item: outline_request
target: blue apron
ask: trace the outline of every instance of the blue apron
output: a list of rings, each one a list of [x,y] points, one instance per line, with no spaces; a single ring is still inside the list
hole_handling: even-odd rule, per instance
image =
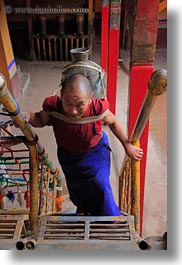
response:
[[[68,188],[71,201],[76,205],[79,212],[83,212],[85,215],[102,216],[120,216],[120,211],[114,200],[113,194],[111,188],[109,177],[110,177],[110,149],[107,136],[103,131],[103,137],[95,147],[85,154],[81,155],[73,155],[69,153],[60,147],[58,147],[58,158],[66,179],[67,187]]]

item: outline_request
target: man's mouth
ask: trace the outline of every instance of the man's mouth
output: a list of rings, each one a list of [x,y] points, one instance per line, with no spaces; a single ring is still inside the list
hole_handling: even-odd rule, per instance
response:
[[[77,115],[66,115],[70,118],[75,119],[79,119],[81,117]]]

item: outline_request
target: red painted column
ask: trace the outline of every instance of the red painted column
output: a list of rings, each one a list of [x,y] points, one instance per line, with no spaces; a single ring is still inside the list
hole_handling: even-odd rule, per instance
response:
[[[154,69],[153,64],[155,56],[155,51],[157,36],[158,24],[158,20],[159,0],[150,0],[146,1],[140,0],[135,1],[127,1],[128,14],[131,14],[129,20],[130,33],[132,33],[131,51],[130,74],[129,78],[130,82],[129,87],[129,113],[128,128],[129,136],[131,135],[134,125],[148,88],[148,82]],[[140,172],[140,234],[142,235],[143,214],[144,204],[144,195],[146,163],[147,154],[148,148],[148,136],[149,122],[146,126],[140,139],[140,144],[144,151],[144,155],[141,161]]]
[[[105,71],[107,73],[108,54],[108,47],[109,31],[108,32],[109,24],[109,0],[102,0],[102,9],[101,26],[101,63],[100,61],[101,66]]]
[[[117,81],[118,62],[119,48],[120,27],[121,6],[121,0],[111,0],[110,9],[110,17],[109,38],[109,43],[108,62],[108,66],[107,93],[107,98],[110,104],[110,109],[115,115],[116,111],[116,101]]]
[[[130,137],[138,115],[145,96],[148,89],[148,81],[150,78],[153,71],[154,70],[152,65],[135,65],[130,67],[130,77],[129,92],[130,90],[129,105],[130,107],[129,110],[128,131],[129,139]],[[144,191],[145,183],[146,163],[147,159],[148,141],[148,136],[149,124],[148,122],[141,136],[140,141],[141,148],[143,148],[144,152],[144,154],[141,161],[140,172],[140,221],[141,219],[140,227],[140,231],[142,231],[143,210],[144,206]]]

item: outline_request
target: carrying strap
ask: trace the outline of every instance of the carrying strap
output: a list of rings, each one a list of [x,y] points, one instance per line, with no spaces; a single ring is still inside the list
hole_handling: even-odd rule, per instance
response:
[[[102,68],[98,65],[92,62],[92,64],[89,64],[89,60],[88,62],[79,61],[81,62],[78,62],[72,63],[68,65],[63,68],[63,73],[67,70],[71,68],[78,67],[84,67],[92,69],[102,74],[104,74],[104,72]]]
[[[97,121],[103,119],[108,114],[109,110],[108,108],[107,110],[102,113],[101,115],[88,117],[76,119],[72,118],[70,118],[62,114],[55,111],[49,112],[49,114],[58,119],[65,122],[75,124],[85,124]]]
[[[90,60],[86,61],[82,61],[74,62],[64,67],[62,71],[63,75],[65,74],[65,77],[62,78],[60,86],[61,85],[66,77],[70,75],[69,70],[70,69],[79,67],[78,68],[82,67],[81,68],[83,69],[85,68],[91,69],[95,71],[99,74],[99,78],[101,83],[101,86],[103,94],[102,98],[106,99],[105,87],[104,82],[105,71],[97,64],[92,61],[88,61]],[[93,77],[93,76],[97,74],[93,72],[86,72],[88,73],[84,73],[84,74],[88,79]],[[77,73],[83,74],[82,72],[78,71],[74,72]],[[71,74],[73,74],[72,72]]]

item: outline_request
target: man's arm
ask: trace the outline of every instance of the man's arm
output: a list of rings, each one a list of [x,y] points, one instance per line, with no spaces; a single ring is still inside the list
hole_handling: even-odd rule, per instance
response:
[[[49,118],[49,113],[44,111],[44,110],[39,111],[41,112],[35,112],[35,113],[28,111],[23,111],[23,113],[27,122],[28,122],[34,127],[44,127],[46,125]]]
[[[143,150],[142,149],[135,146],[131,144],[125,134],[120,122],[119,121],[114,114],[110,111],[109,112],[106,117],[103,118],[103,122],[108,125],[111,130],[113,133],[119,140],[122,144],[124,148],[127,155],[134,159],[139,160],[141,160],[143,154]]]

